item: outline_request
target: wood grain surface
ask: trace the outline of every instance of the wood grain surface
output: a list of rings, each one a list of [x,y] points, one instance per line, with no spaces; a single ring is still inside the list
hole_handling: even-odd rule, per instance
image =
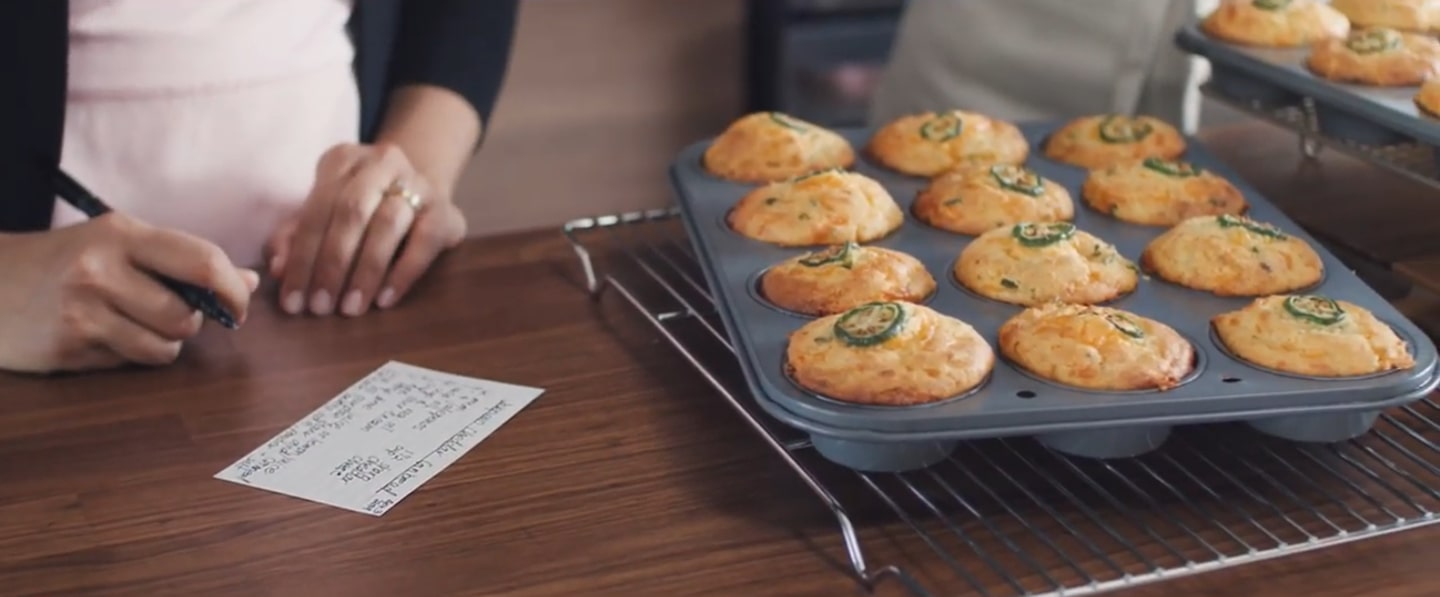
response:
[[[445,258],[408,303],[393,311],[353,320],[282,317],[269,296],[239,333],[208,328],[173,367],[56,378],[0,377],[0,595],[263,595],[306,596],[558,595],[865,595],[846,571],[845,556],[831,515],[711,388],[619,300],[590,301],[579,286],[579,270],[557,230],[472,241]],[[211,476],[387,360],[547,389],[546,394],[481,445],[381,518],[368,517],[214,480]],[[1129,596],[1209,595],[1414,596],[1440,594],[1440,577],[1434,573],[1440,530],[1425,529],[1126,591]],[[1370,189],[1358,168],[1321,163],[1317,174],[1297,174],[1282,135],[1251,129],[1215,135],[1217,147],[1269,193],[1291,192],[1290,203],[1348,202],[1347,189]],[[922,554],[900,525],[868,518],[861,531],[877,567]],[[1422,223],[1408,219],[1389,228],[1384,249],[1402,254],[1423,240]],[[1390,193],[1429,198],[1422,190],[1386,186]],[[885,581],[874,595],[902,595],[897,584]],[[966,594],[937,578],[937,594]],[[1351,222],[1366,214],[1341,212]]]

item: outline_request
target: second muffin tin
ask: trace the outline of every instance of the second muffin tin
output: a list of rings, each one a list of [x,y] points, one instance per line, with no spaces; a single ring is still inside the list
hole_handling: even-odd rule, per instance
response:
[[[839,129],[858,151],[854,170],[881,182],[905,212],[906,222],[888,238],[872,243],[916,256],[937,280],[937,291],[924,304],[973,325],[997,352],[997,363],[988,381],[971,393],[939,403],[912,407],[884,407],[850,404],[814,395],[792,382],[782,370],[788,335],[812,319],[774,308],[753,290],[758,272],[810,249],[779,247],[741,236],[725,224],[726,213],[754,186],[722,180],[707,173],[700,162],[710,139],[686,147],[670,168],[685,223],[754,397],[763,409],[784,423],[808,432],[816,449],[832,461],[859,470],[894,471],[925,467],[946,457],[961,439],[1031,435],[1054,449],[1087,458],[1133,457],[1160,446],[1175,424],[1246,420],[1259,431],[1298,441],[1327,442],[1345,440],[1367,431],[1381,410],[1421,398],[1438,385],[1436,348],[1429,338],[1310,236],[1191,138],[1183,158],[1228,179],[1247,197],[1251,218],[1273,224],[1311,244],[1324,260],[1325,279],[1311,291],[1360,304],[1393,327],[1409,345],[1417,361],[1412,369],[1368,377],[1331,380],[1271,372],[1235,359],[1211,336],[1210,317],[1248,305],[1253,298],[1224,298],[1144,277],[1134,293],[1107,304],[1167,323],[1193,343],[1197,354],[1196,370],[1186,383],[1169,391],[1097,392],[1064,386],[1035,377],[1000,358],[996,337],[1000,325],[1023,309],[969,293],[953,281],[952,265],[973,237],[946,232],[919,222],[910,210],[916,194],[928,181],[894,172],[866,159],[863,150],[873,131],[869,129]],[[1124,257],[1136,262],[1144,246],[1168,228],[1130,225],[1088,208],[1080,192],[1087,171],[1043,158],[1045,137],[1064,123],[1048,122],[1020,126],[1032,148],[1028,167],[1069,191],[1075,204],[1075,226],[1115,245]]]
[[[1204,57],[1211,63],[1213,85],[1227,96],[1269,109],[1300,105],[1305,97],[1314,101],[1318,131],[1331,138],[1369,145],[1388,145],[1417,142],[1440,147],[1440,121],[1421,110],[1414,101],[1418,86],[1381,87],[1332,81],[1311,72],[1305,64],[1310,52],[1309,48],[1264,48],[1239,45],[1212,38],[1194,24],[1181,29],[1176,35],[1175,43],[1181,50]]]

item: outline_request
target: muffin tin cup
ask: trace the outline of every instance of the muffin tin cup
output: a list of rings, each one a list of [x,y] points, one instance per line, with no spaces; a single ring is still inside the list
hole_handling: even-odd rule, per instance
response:
[[[898,473],[926,468],[946,460],[958,445],[958,441],[933,441],[911,442],[865,441],[843,439],[824,435],[811,435],[811,442],[817,452],[829,461],[854,470],[875,473]]]
[[[1315,103],[1317,126],[1321,133],[1331,138],[1368,145],[1384,146],[1418,141],[1431,146],[1440,145],[1440,121],[1425,114],[1414,102],[1419,86],[1385,87],[1332,81],[1311,72],[1305,64],[1309,54],[1309,48],[1260,48],[1232,44],[1208,36],[1195,24],[1177,31],[1174,41],[1181,50],[1207,58],[1211,66],[1214,87],[1233,99],[1258,102],[1261,107],[1273,109],[1301,103],[1299,98],[1311,98]]]
[[[1043,445],[1055,451],[1076,457],[1103,460],[1132,458],[1140,456],[1155,450],[1162,446],[1171,434],[1171,426],[1139,426],[1090,430],[1068,431],[1037,435],[1035,439]]]
[[[856,404],[818,396],[795,384],[784,368],[789,334],[815,319],[781,310],[758,294],[757,273],[813,248],[778,246],[746,237],[721,224],[732,206],[757,185],[724,181],[705,172],[697,160],[710,141],[700,141],[681,151],[670,171],[682,217],[755,402],[771,417],[807,433],[820,455],[843,466],[867,471],[901,471],[927,467],[944,460],[959,440],[1004,437],[1032,437],[1055,451],[1079,457],[1108,459],[1138,456],[1163,444],[1172,426],[1208,422],[1251,422],[1273,436],[1312,439],[1339,438],[1366,426],[1375,412],[1416,400],[1439,385],[1436,350],[1431,341],[1320,244],[1191,138],[1183,158],[1230,180],[1247,197],[1250,217],[1276,225],[1310,244],[1321,256],[1327,275],[1313,291],[1366,307],[1411,341],[1417,363],[1414,368],[1377,377],[1334,380],[1308,379],[1265,371],[1238,360],[1208,339],[1213,315],[1246,307],[1254,298],[1218,296],[1144,275],[1134,290],[1110,305],[1167,324],[1192,343],[1197,359],[1195,374],[1178,387],[1162,391],[1096,393],[1031,376],[1002,357],[997,340],[999,326],[1025,308],[986,298],[964,288],[953,276],[954,261],[975,237],[941,230],[918,221],[911,210],[915,197],[929,180],[889,170],[862,154],[852,170],[873,178],[889,191],[907,218],[900,229],[870,244],[904,252],[920,260],[937,282],[936,291],[923,302],[929,308],[972,325],[996,352],[996,363],[987,380],[971,393],[930,404],[894,407]],[[1137,262],[1144,247],[1169,228],[1129,224],[1089,209],[1076,209],[1074,225],[1116,246],[1123,256]],[[1025,164],[1053,183],[1063,185],[1079,203],[1086,170],[1045,159],[1042,142],[1065,122],[1055,121],[1020,125],[1033,151]],[[873,131],[869,129],[836,130],[857,148],[865,145]]]

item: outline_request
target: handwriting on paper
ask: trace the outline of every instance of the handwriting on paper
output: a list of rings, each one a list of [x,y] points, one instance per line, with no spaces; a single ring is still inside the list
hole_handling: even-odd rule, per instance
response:
[[[542,394],[544,390],[458,376],[390,361],[217,475],[215,478],[372,515],[381,515],[502,426]]]

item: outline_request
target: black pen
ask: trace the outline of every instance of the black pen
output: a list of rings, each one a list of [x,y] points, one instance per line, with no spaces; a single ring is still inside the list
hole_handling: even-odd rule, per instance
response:
[[[238,325],[233,316],[221,306],[213,291],[157,274],[155,277],[164,285],[177,294],[190,306],[229,329],[237,329]],[[92,219],[110,212],[111,208],[57,166],[53,171],[53,181],[58,195],[68,203]]]

